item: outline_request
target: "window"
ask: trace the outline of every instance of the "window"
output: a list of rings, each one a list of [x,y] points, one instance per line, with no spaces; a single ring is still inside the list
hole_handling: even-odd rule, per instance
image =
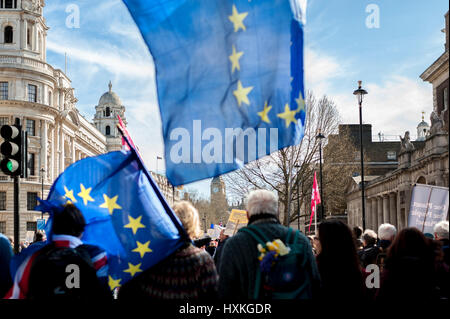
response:
[[[108,136],[110,135],[110,126],[106,126],[105,131],[105,135]]]
[[[27,231],[31,231],[36,232],[37,230],[37,223],[35,222],[27,222]]]
[[[29,136],[35,136],[35,122],[36,121],[27,119],[26,122],[26,130]]]
[[[30,176],[34,176],[35,174],[35,155],[34,153],[30,153],[28,159],[28,164],[27,162],[28,169],[28,173]]]
[[[394,151],[388,151],[387,154],[387,159],[390,160],[395,160],[396,158],[396,152]]]
[[[0,221],[0,233],[5,234],[6,234],[6,222],[4,221]]]
[[[6,193],[7,192],[4,191],[0,192],[0,210],[6,210]]]
[[[6,26],[4,30],[4,42],[7,43],[13,43],[13,28],[10,26]]]
[[[48,105],[51,106],[52,106],[52,93],[50,90],[48,93]]]
[[[106,107],[105,117],[106,115],[106,117],[110,117],[110,108],[108,107]]]
[[[29,84],[28,87],[28,98],[29,102],[36,102],[37,100],[37,87],[38,86]]]
[[[37,198],[38,196],[36,192],[28,192],[27,195],[27,210],[34,210],[34,209],[37,205]]]
[[[13,8],[13,0],[5,0],[5,8]],[[15,7],[17,7],[17,0],[14,0],[15,4]]]
[[[8,100],[8,82],[0,82],[0,100]]]
[[[7,117],[0,117],[0,126],[7,125],[9,124],[9,118]]]
[[[27,30],[27,44],[28,46],[31,45],[31,30],[29,27]]]

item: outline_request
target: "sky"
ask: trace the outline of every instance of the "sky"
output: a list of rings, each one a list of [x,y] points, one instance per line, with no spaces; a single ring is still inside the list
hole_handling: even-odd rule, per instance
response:
[[[338,0],[308,0],[305,30],[305,89],[313,91],[316,96],[326,95],[336,102],[343,124],[359,124],[358,106],[352,93],[357,87],[357,80],[363,80],[363,86],[368,92],[363,103],[363,123],[372,124],[372,135],[383,132],[386,138],[398,140],[398,136],[409,130],[413,139],[423,111],[428,122],[432,107],[432,85],[424,82],[418,77],[444,52],[445,36],[441,31],[444,27],[444,15],[449,9],[447,0]],[[164,163],[156,158],[164,155],[164,149],[152,58],[138,30],[125,6],[121,0],[48,0],[44,9],[44,16],[49,29],[47,37],[47,62],[57,68],[65,70],[65,52],[68,56],[67,74],[71,80],[78,100],[77,108],[86,119],[93,121],[95,108],[102,94],[108,91],[108,82],[112,82],[112,90],[118,94],[126,110],[129,132],[138,146],[149,169],[164,172]],[[187,185],[185,189],[191,191],[196,190],[202,197],[209,197],[209,179]]]

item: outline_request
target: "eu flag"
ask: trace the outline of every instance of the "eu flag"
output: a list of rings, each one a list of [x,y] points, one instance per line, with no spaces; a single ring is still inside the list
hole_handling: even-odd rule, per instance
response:
[[[82,212],[87,224],[81,240],[86,244],[97,245],[108,253],[109,283],[111,289],[118,287],[143,271],[157,263],[172,253],[181,246],[184,240],[189,240],[179,220],[170,208],[133,148],[131,151],[118,151],[81,160],[68,167],[53,184],[46,203],[61,205],[70,201]],[[47,235],[51,237],[52,216],[51,214],[46,226]]]
[[[303,136],[305,121],[305,110],[303,76],[303,28],[305,17],[306,0],[123,0],[137,24],[154,59],[159,103],[163,129],[167,175],[174,186],[222,174],[240,168],[246,163],[288,146],[298,144]]]

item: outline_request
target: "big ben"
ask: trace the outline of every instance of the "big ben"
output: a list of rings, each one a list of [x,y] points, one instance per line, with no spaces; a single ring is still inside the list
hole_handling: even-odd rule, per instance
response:
[[[211,223],[217,224],[222,222],[222,224],[226,224],[228,217],[228,205],[226,197],[226,191],[225,184],[220,176],[212,179],[210,188],[211,192],[210,203],[211,201]]]

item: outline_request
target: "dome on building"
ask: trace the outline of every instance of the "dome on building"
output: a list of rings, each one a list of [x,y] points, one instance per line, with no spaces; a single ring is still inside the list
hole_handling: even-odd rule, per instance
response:
[[[418,124],[417,129],[417,141],[424,141],[426,138],[426,136],[430,128],[429,124],[428,123],[424,121],[424,112],[422,112],[422,121]]]
[[[119,97],[116,93],[112,91],[112,85],[110,81],[109,86],[109,91],[103,94],[100,99],[98,105],[99,105],[111,104],[120,106],[123,104],[122,103]]]

